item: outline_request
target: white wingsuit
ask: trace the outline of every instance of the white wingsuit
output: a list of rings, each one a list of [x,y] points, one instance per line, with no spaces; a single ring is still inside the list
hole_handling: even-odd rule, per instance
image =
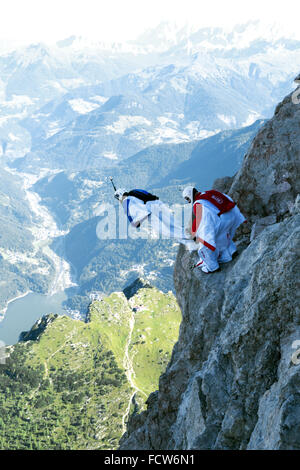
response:
[[[138,226],[148,219],[151,232],[157,237],[165,239],[174,238],[180,243],[185,245],[186,248],[190,251],[197,250],[197,244],[184,232],[184,227],[176,222],[174,214],[167,205],[158,200],[152,200],[145,203],[136,197],[129,195],[121,198],[121,200],[124,211],[127,216],[130,223],[135,226]],[[144,191],[142,192],[146,193],[148,192]]]
[[[208,200],[201,199],[193,202],[193,211],[198,219],[196,232],[192,234],[196,236],[196,241],[200,243],[198,251],[199,259],[197,266],[201,268],[204,273],[216,271],[219,267],[219,263],[225,263],[232,260],[232,256],[236,251],[236,246],[233,240],[236,230],[246,220],[236,204],[231,210],[220,215],[220,211],[218,207]],[[189,187],[184,190],[183,195],[186,199],[193,201],[192,191],[193,187]],[[231,198],[225,194],[219,193],[228,199],[233,202]],[[218,193],[216,190],[212,192]]]

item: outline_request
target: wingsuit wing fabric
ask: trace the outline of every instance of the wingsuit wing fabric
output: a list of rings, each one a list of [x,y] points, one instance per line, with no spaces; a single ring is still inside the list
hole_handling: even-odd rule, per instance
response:
[[[151,210],[150,220],[151,218],[151,230],[156,233],[159,237],[164,238],[172,238],[176,239],[179,243],[184,244],[189,251],[197,250],[197,244],[191,239],[187,238],[183,225],[178,222],[175,217],[173,212],[169,208],[169,207],[160,201],[150,201],[145,204]]]
[[[166,239],[174,238],[179,242],[183,244],[191,251],[197,249],[197,246],[193,240],[187,238],[183,226],[176,221],[173,213],[166,204],[163,203],[159,200],[149,201],[145,204],[140,200],[129,195],[123,202],[123,207],[130,223],[136,224],[138,222],[142,223],[149,216],[151,231],[156,237]]]

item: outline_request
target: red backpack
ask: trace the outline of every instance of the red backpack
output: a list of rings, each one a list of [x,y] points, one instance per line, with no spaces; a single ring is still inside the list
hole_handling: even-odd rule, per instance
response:
[[[198,192],[194,198],[194,202],[198,201],[199,200],[206,200],[210,202],[218,208],[219,210],[218,216],[221,216],[222,214],[227,212],[234,208],[236,204],[223,194],[221,192],[214,190],[208,190],[210,191],[206,191],[203,193]]]

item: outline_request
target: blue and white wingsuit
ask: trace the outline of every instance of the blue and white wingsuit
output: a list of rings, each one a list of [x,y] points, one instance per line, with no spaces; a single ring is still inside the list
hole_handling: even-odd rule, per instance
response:
[[[141,189],[135,189],[127,192],[123,189],[118,189],[115,193],[115,197],[120,201],[131,225],[138,227],[147,220],[151,230],[151,234],[158,238],[166,239],[171,238],[175,239],[180,243],[184,244],[189,251],[197,250],[197,246],[193,240],[187,236],[184,230],[184,227],[176,222],[174,214],[167,205],[161,202],[157,197],[146,191]]]

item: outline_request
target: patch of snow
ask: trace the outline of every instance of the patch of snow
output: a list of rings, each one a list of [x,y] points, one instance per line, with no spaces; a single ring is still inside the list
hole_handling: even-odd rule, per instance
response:
[[[63,129],[59,126],[60,122],[58,121],[53,121],[49,123],[48,130],[46,134],[46,138],[47,138],[51,137]]]
[[[158,91],[164,90],[166,88],[167,84],[166,83],[162,83],[158,88]]]
[[[157,118],[157,119],[161,125],[171,124],[172,125],[176,127],[178,127],[178,123],[175,121],[167,117],[161,116]]]
[[[145,125],[150,126],[151,122],[147,119],[142,116],[131,116],[123,115],[118,117],[120,118],[111,125],[105,126],[104,130],[105,129],[107,133],[123,134],[124,133],[126,129],[139,125]]]
[[[103,185],[104,183],[104,181],[98,181],[86,179],[83,179],[83,182],[84,186],[91,188],[95,188],[96,189]]]
[[[95,95],[95,96],[88,98],[92,101],[95,101],[101,104],[104,104],[107,100],[108,102],[108,98],[105,97],[100,95]]]
[[[185,94],[187,93],[187,80],[188,79],[179,77],[180,78],[172,78],[170,82],[170,84],[174,89],[180,93]]]
[[[49,117],[50,115],[50,113],[46,113],[38,112],[39,113],[35,113],[31,115],[33,119],[37,120]]]
[[[118,158],[117,154],[111,151],[112,152],[106,152],[101,155],[105,158],[107,158],[113,160],[117,160]]]
[[[189,135],[190,139],[194,140],[203,139],[204,139],[213,135],[219,131],[220,130],[210,131],[201,128],[201,125],[199,121],[191,121],[185,128]]]
[[[61,93],[65,93],[66,92],[66,88],[62,86],[62,84],[56,81],[52,80],[49,80],[45,82],[45,85],[51,86],[57,90]]]
[[[10,117],[6,116],[4,117],[0,117],[0,127],[2,127],[8,122],[9,118]]]
[[[11,120],[21,119],[25,118],[28,114],[28,112],[25,108],[22,112],[14,114],[10,114],[6,116],[0,117],[0,127],[2,127]]]
[[[242,123],[241,127],[245,127],[249,126],[254,123],[254,122],[260,118],[261,118],[261,116],[260,114],[256,112],[251,112],[253,113],[250,113],[247,119]]]
[[[17,141],[21,141],[21,138],[17,136],[12,133],[9,133],[8,136],[10,140],[14,142]]]
[[[199,129],[199,121],[191,123],[185,128],[185,132],[178,129],[177,123],[174,120],[171,128],[167,125],[170,121],[165,118],[161,119],[161,126],[156,128],[152,128],[148,131],[147,129],[142,129],[132,133],[130,136],[131,139],[137,141],[143,141],[143,145],[145,146],[162,144],[163,143],[180,143],[203,139],[211,136],[220,131],[220,129],[216,129],[215,131],[209,131],[205,129]]]
[[[197,139],[204,139],[216,134],[216,133],[220,132],[220,129],[216,129],[215,131],[210,131],[203,129],[201,130],[200,130],[198,134]]]
[[[143,109],[143,107],[140,103],[133,101],[129,103],[128,104],[127,108],[130,109],[134,108]]]
[[[73,99],[68,101],[72,109],[76,112],[80,114],[86,114],[93,110],[98,108],[100,105],[95,103],[84,100],[80,98],[78,99]]]
[[[236,120],[235,116],[227,116],[222,114],[218,114],[217,117],[222,121],[229,126],[236,126]]]
[[[164,142],[173,143],[178,143],[185,142],[189,140],[189,137],[185,134],[175,129],[167,127],[163,128],[160,128],[154,129],[151,139],[153,144],[159,144]]]
[[[22,108],[25,106],[29,106],[34,104],[34,100],[29,97],[30,96],[24,95],[12,95],[12,96],[11,100],[3,102],[2,105],[6,107],[7,108],[12,109],[17,107],[18,108]]]
[[[83,79],[78,78],[74,78],[72,79],[62,79],[61,82],[63,86],[69,89],[77,88],[78,87],[85,84],[85,80]]]

